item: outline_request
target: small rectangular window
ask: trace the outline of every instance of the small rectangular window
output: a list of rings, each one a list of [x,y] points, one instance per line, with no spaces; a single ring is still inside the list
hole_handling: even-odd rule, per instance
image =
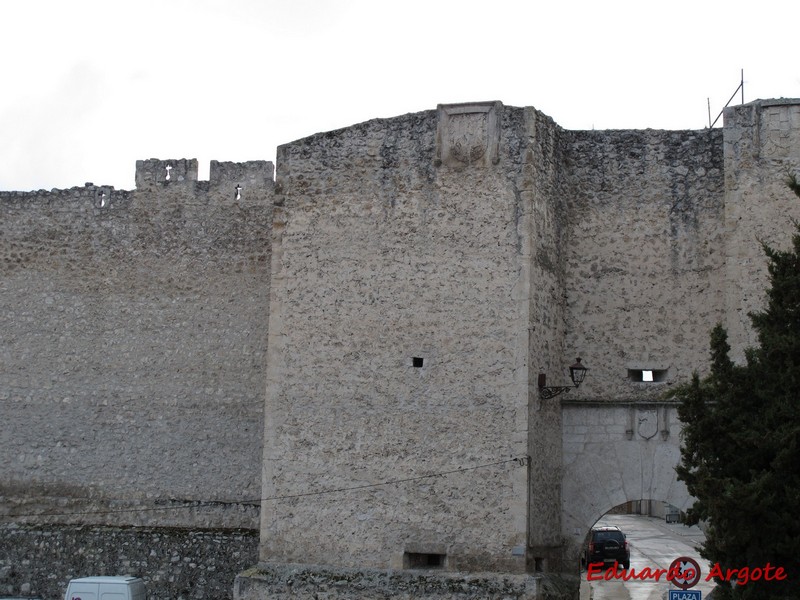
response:
[[[419,368],[423,367],[424,359],[421,357],[412,357],[412,363],[413,367],[418,368]]]
[[[628,377],[631,381],[647,383],[657,383],[666,381],[668,371],[665,369],[628,369]]]
[[[435,569],[444,567],[446,555],[444,554],[430,553],[418,553],[406,552],[404,555],[404,568],[411,569]]]

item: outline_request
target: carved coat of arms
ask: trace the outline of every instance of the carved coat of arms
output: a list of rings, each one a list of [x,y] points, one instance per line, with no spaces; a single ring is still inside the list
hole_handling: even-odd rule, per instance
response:
[[[498,113],[502,110],[502,104],[498,102],[449,105],[440,105],[438,109],[437,150],[437,164],[459,167],[474,165],[486,166],[498,163],[499,141]]]
[[[458,115],[451,118],[448,145],[452,156],[461,162],[467,165],[471,164],[484,156],[486,152],[487,140],[486,114],[475,113],[470,115]]]
[[[649,439],[655,436],[658,431],[658,417],[656,409],[640,409],[637,411],[638,431],[639,435],[646,439]]]

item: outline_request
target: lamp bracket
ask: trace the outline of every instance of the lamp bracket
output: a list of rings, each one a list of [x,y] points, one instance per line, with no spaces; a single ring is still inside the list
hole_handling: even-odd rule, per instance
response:
[[[577,386],[555,386],[551,387],[541,386],[539,389],[540,398],[547,400],[556,397],[562,393],[567,392]]]

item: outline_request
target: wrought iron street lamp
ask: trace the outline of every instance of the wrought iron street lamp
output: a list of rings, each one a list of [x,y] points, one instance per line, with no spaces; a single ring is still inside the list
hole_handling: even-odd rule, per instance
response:
[[[538,380],[539,394],[542,399],[549,399],[557,396],[574,388],[578,388],[584,379],[588,368],[581,363],[581,358],[577,357],[575,363],[569,367],[571,380],[574,386],[558,386],[550,387],[546,386],[546,374],[539,374]]]

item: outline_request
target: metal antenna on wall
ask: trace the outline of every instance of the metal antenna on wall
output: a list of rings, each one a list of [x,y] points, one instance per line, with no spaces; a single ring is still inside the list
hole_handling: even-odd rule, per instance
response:
[[[741,90],[741,104],[744,104],[744,83],[743,68],[741,72],[740,84],[739,85],[714,121],[711,123],[711,115],[710,98],[708,98],[708,108],[709,124],[709,128],[713,128],[713,127],[722,115],[726,107],[728,107],[733,100],[737,93]]]

